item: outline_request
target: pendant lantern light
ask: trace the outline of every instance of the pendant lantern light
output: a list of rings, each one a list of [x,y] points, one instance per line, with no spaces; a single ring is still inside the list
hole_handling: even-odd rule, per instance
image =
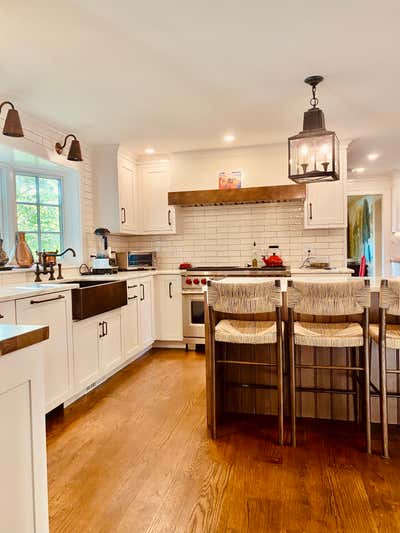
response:
[[[22,127],[18,112],[10,101],[5,101],[0,104],[0,114],[4,105],[11,106],[7,113],[6,118],[4,123],[3,134],[7,136],[14,137],[23,137],[24,133]]]
[[[316,96],[316,87],[323,80],[323,76],[310,76],[305,79],[304,82],[312,87],[312,97],[310,101],[311,107],[304,113],[303,130],[297,135],[293,136],[288,139],[288,178],[297,183],[305,183],[326,182],[339,180],[340,175],[339,170],[339,159],[340,155],[339,142],[335,132],[327,130],[325,126],[325,119],[323,111],[318,106],[318,99]]]

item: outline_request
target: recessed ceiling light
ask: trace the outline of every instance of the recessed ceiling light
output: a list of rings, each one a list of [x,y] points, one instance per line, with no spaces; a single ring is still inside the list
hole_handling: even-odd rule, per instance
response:
[[[368,160],[373,161],[377,160],[379,157],[381,155],[375,152],[371,153],[367,155]]]
[[[356,168],[352,168],[352,173],[355,173],[360,174],[364,172],[365,170],[365,168],[363,167],[354,167]]]
[[[228,134],[224,135],[224,141],[227,142],[231,142],[235,141],[235,136],[232,134]]]
[[[155,149],[153,147],[149,147],[145,149],[145,153],[149,155],[151,155],[155,153]]]

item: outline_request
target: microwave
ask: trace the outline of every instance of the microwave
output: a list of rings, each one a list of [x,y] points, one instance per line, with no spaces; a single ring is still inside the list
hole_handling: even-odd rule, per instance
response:
[[[156,255],[157,255],[155,251],[130,251],[126,252],[116,252],[116,260],[119,270],[143,270],[156,269]]]

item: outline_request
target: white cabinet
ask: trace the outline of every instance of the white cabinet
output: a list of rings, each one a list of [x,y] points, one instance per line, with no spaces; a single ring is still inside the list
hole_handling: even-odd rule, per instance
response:
[[[16,322],[15,303],[15,301],[8,301],[4,302],[0,302],[0,324],[15,324]]]
[[[77,393],[97,380],[100,374],[99,341],[99,337],[101,334],[101,324],[97,316],[84,320],[74,322],[73,327],[74,349],[74,388]]]
[[[133,359],[138,352],[140,347],[139,330],[139,286],[136,280],[128,280],[127,284],[128,290],[128,304],[122,308],[122,325],[123,353],[125,359]]]
[[[47,341],[0,357],[0,415],[1,437],[0,470],[1,474],[0,493],[0,531],[10,533],[36,532],[45,533],[49,532],[48,515],[46,448],[44,400],[43,367],[42,351]]]
[[[139,287],[139,336],[141,349],[146,347],[153,343],[155,339],[154,314],[153,278],[149,276],[137,280]]]
[[[99,337],[99,347],[100,367],[103,374],[111,370],[117,366],[122,362],[122,340],[121,317],[121,309],[116,309],[116,310],[100,315],[101,319],[99,323],[101,330]]]
[[[177,216],[180,209],[168,205],[168,194],[170,183],[170,179],[169,162],[153,161],[155,162],[145,162],[138,165],[138,179],[140,194],[140,204],[141,220],[140,229],[142,234],[172,234],[177,232]]]
[[[347,150],[346,146],[342,146],[341,150],[340,169],[340,180],[333,182],[310,184],[307,185],[307,189],[304,212],[304,225],[305,229],[327,228],[343,228],[347,226],[347,199],[346,194],[347,172]]]
[[[113,234],[134,234],[138,232],[137,209],[137,187],[135,167],[135,162],[122,153],[118,145],[107,145],[94,148],[93,157],[93,168],[96,181],[95,188],[96,218],[96,225],[108,228]]]
[[[83,320],[74,322],[73,326],[74,346],[74,391],[78,393],[112,370],[123,361],[122,342],[121,319],[121,309],[117,309],[112,311]]]
[[[16,313],[17,323],[23,325],[48,325],[50,330],[49,340],[43,345],[45,377],[45,404],[47,412],[61,404],[72,395],[73,387],[73,375],[72,368],[73,362],[72,351],[72,319],[71,296],[70,290],[65,292],[53,293],[30,298],[16,300]]]
[[[156,278],[156,296],[155,300],[156,306],[156,336],[157,340],[166,341],[182,341],[183,336],[182,317],[182,300],[181,279],[181,275],[158,275]]]

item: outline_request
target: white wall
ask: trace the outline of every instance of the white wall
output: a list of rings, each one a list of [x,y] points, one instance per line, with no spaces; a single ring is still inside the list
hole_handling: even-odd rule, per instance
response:
[[[244,174],[243,187],[292,184],[288,178],[287,159],[287,143],[278,144],[236,148],[179,153],[173,153],[170,158],[171,170],[171,191],[218,189],[218,173],[221,171],[242,170]]]

